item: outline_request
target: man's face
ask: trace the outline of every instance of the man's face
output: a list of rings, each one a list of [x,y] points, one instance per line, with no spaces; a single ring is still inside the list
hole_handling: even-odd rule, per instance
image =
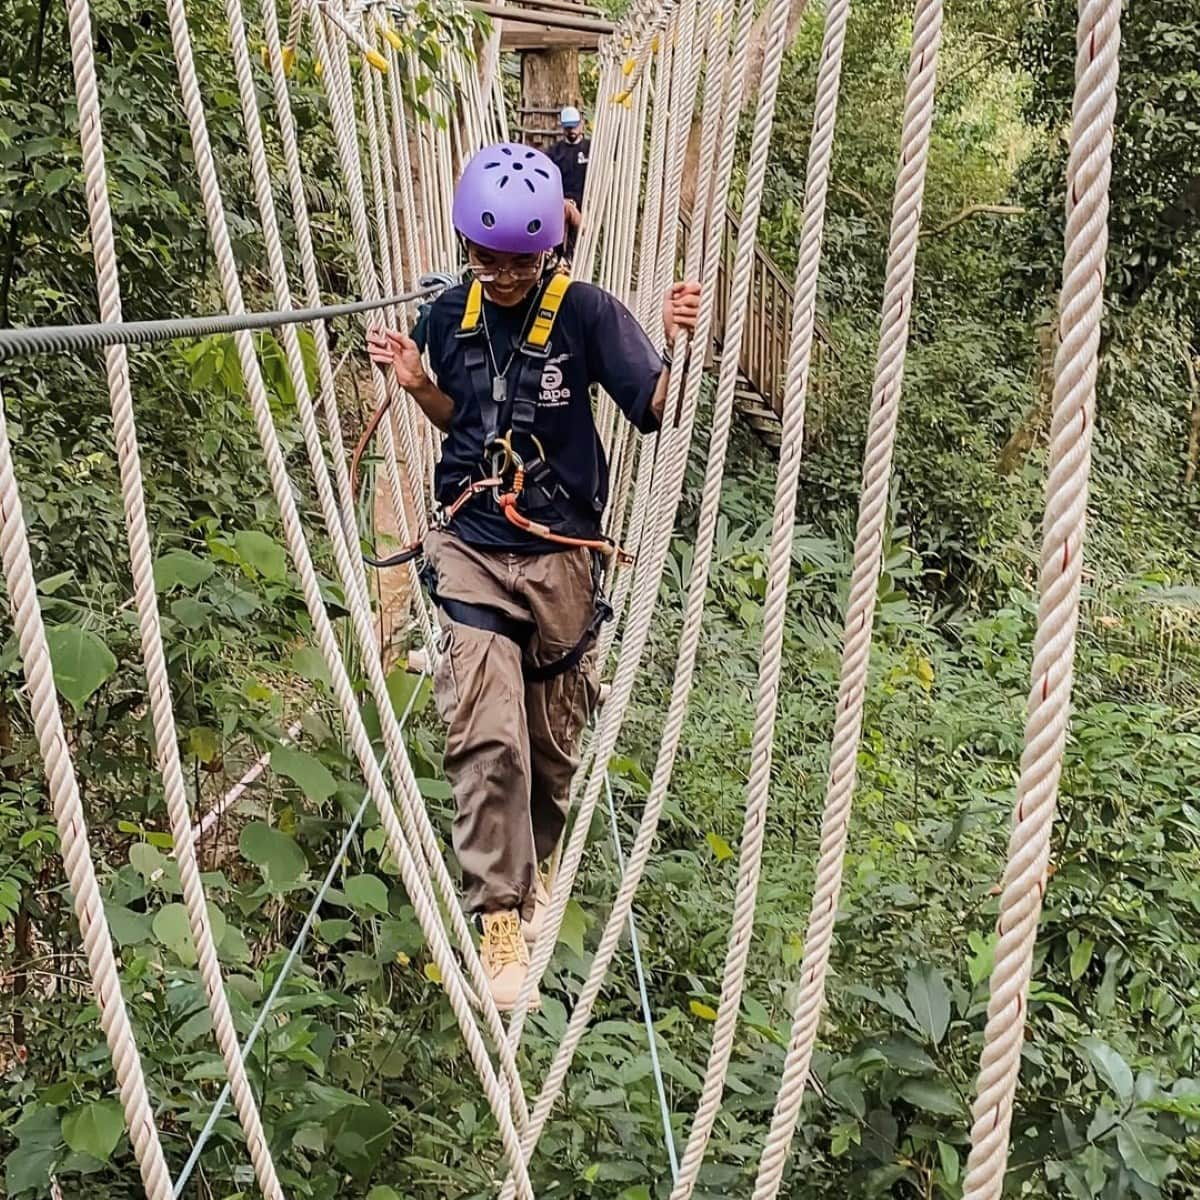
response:
[[[564,126],[563,131],[566,140],[573,143],[580,141],[583,135],[583,127],[582,123],[572,126]]]

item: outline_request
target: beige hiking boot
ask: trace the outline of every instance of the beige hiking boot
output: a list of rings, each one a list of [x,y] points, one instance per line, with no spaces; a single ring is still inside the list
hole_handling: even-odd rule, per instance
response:
[[[482,914],[481,920],[483,933],[479,955],[498,1011],[507,1012],[514,1010],[529,968],[530,960],[518,913],[515,909]],[[529,1005],[531,1011],[540,1007],[540,995],[535,987]]]
[[[533,912],[529,920],[522,922],[522,927],[524,939],[528,946],[532,950],[543,928],[549,905],[550,897],[546,877],[539,872],[535,884],[535,899]]]

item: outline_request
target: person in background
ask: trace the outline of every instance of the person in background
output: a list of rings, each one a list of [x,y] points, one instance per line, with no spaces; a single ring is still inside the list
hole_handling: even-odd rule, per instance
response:
[[[613,550],[600,536],[609,487],[608,464],[593,419],[591,389],[602,386],[632,425],[645,434],[659,429],[669,388],[670,356],[658,350],[626,307],[604,289],[555,272],[552,254],[564,237],[564,199],[558,171],[543,153],[524,145],[506,143],[485,148],[466,165],[456,189],[452,217],[473,279],[442,293],[413,332],[375,330],[368,338],[373,361],[388,366],[431,422],[446,435],[434,482],[443,517],[425,540],[426,581],[440,610],[444,643],[435,674],[435,700],[448,727],[443,763],[457,806],[452,843],[462,871],[465,904],[482,928],[481,958],[498,1008],[512,1010],[529,967],[528,945],[541,933],[548,886],[538,867],[552,857],[563,831],[580,736],[600,697],[595,635],[608,608],[600,591],[599,555]],[[675,283],[663,297],[662,320],[668,348],[679,330],[694,330],[699,308],[699,284]],[[525,480],[518,505],[505,495],[519,466]],[[474,493],[471,487],[499,474],[505,482]]]
[[[579,109],[573,106],[566,106],[561,110],[560,121],[562,136],[549,150],[548,155],[558,168],[562,177],[566,231],[560,255],[568,264],[572,258],[582,218],[581,212],[592,140],[585,135],[584,121]]]

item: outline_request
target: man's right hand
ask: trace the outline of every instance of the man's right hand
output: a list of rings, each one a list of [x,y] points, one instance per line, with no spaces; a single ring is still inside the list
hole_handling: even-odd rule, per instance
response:
[[[368,351],[372,360],[382,367],[391,366],[401,387],[414,394],[431,387],[431,382],[425,372],[420,351],[415,341],[400,331],[377,329],[372,329],[367,334]]]

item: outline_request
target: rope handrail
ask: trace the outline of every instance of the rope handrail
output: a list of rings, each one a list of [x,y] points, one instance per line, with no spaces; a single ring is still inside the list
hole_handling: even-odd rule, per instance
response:
[[[189,339],[328,321],[339,317],[370,313],[380,309],[434,297],[445,287],[444,281],[433,275],[423,278],[418,289],[399,295],[334,305],[261,312],[223,313],[200,317],[182,317],[130,322],[121,321],[0,329],[0,362],[22,357]]]

